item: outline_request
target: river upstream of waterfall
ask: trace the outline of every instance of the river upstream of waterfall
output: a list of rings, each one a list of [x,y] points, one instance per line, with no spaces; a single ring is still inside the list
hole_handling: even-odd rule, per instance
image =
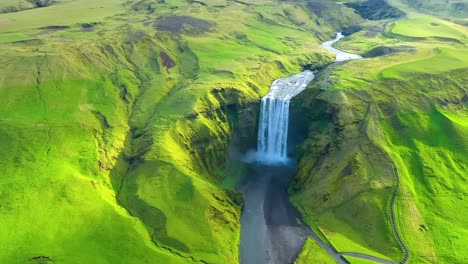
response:
[[[240,185],[239,190],[243,193],[245,202],[241,218],[240,264],[282,264],[293,263],[299,253],[307,237],[312,237],[339,263],[347,263],[334,250],[320,241],[307,225],[301,223],[301,216],[297,209],[290,203],[287,189],[289,180],[294,174],[296,167],[294,153],[294,145],[288,144],[288,127],[292,126],[289,122],[289,103],[292,98],[304,90],[309,82],[314,79],[314,74],[309,70],[302,73],[274,81],[268,94],[262,99],[261,104],[258,134],[257,151],[247,154],[245,158],[251,164],[246,175]],[[340,51],[330,47],[344,36],[338,33],[335,40],[326,42],[321,45],[336,55],[336,61],[342,61],[361,58],[360,56]]]

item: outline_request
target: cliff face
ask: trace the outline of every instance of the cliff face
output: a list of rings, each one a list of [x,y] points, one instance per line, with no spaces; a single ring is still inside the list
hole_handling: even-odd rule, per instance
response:
[[[333,78],[341,73],[353,71],[356,77],[369,70],[365,64],[379,65],[385,58],[377,58],[369,62],[351,62],[337,67],[331,78],[331,85],[324,85],[321,79],[297,99],[296,107],[302,109],[309,127],[307,140],[298,149],[300,162],[297,174],[291,183],[292,199],[304,215],[307,222],[321,234],[323,238],[342,252],[360,252],[399,261],[404,257],[392,230],[392,222],[396,222],[399,234],[411,254],[412,261],[453,261],[464,258],[455,250],[449,253],[444,239],[439,236],[440,232],[449,232],[445,226],[449,221],[452,228],[461,232],[462,221],[450,211],[463,210],[459,200],[450,198],[450,194],[460,197],[465,190],[460,183],[464,181],[463,171],[466,160],[466,128],[459,115],[466,112],[466,87],[459,85],[466,82],[466,68],[438,73],[413,73],[409,76],[399,70],[398,78],[390,77],[379,79],[368,75],[365,82],[350,82],[352,77]],[[457,249],[461,247],[462,240],[454,239],[451,243],[457,244]],[[394,205],[389,204],[396,190],[396,199]],[[390,205],[395,209],[392,217]],[[444,215],[445,220],[440,219],[437,215]]]
[[[24,31],[21,36],[2,36],[0,95],[6,102],[0,107],[1,141],[0,155],[4,174],[1,179],[1,225],[12,232],[0,232],[1,247],[0,262],[10,263],[41,256],[53,259],[62,255],[65,262],[184,263],[188,261],[216,263],[238,263],[239,221],[241,200],[237,194],[223,189],[221,182],[230,176],[228,157],[230,144],[234,142],[241,152],[255,145],[259,98],[267,92],[272,80],[302,71],[302,65],[322,66],[332,60],[331,56],[318,47],[319,39],[302,28],[314,29],[318,25],[305,14],[315,15],[298,3],[280,3],[281,9],[232,3],[220,8],[180,2],[180,8],[170,8],[175,3],[163,3],[151,12],[154,2],[141,1],[137,3],[128,2],[122,14],[121,5],[109,19],[101,22],[73,20],[73,13],[63,21],[64,25],[38,29],[24,23],[22,13],[14,14],[18,22]],[[322,22],[320,36],[331,36],[336,29]],[[350,14],[342,24],[351,23],[357,17]],[[62,3],[58,8],[65,12],[70,4]],[[30,12],[50,12],[47,6]],[[210,22],[202,17],[214,17]],[[192,18],[186,14],[200,14]],[[300,29],[295,23],[303,23]]]
[[[364,95],[356,95],[346,91],[325,91],[317,93],[310,89],[303,96],[306,101],[300,102],[309,127],[309,132],[306,140],[299,148],[299,167],[296,176],[291,183],[291,191],[293,195],[293,200],[301,210],[305,217],[306,221],[323,232],[326,239],[340,251],[354,251],[380,256],[390,256],[396,260],[400,258],[399,249],[392,235],[391,227],[387,224],[390,217],[388,210],[388,202],[397,184],[391,163],[386,154],[372,138],[374,134],[380,135],[380,128],[374,124],[379,118],[378,104],[366,102]],[[353,242],[344,243],[343,239],[348,239]],[[345,234],[346,238],[338,237]],[[355,246],[351,243],[360,243]]]
[[[299,72],[305,67],[322,68],[334,59],[318,45],[337,30],[363,21],[353,10],[340,3],[325,1],[310,2],[203,1],[92,1],[57,1],[56,5],[0,15],[0,165],[0,263],[22,263],[31,259],[59,259],[65,263],[238,263],[240,197],[223,183],[237,172],[229,159],[232,145],[238,146],[240,152],[255,146],[259,98],[267,93],[272,80]],[[291,185],[292,198],[311,226],[322,232],[322,237],[341,251],[353,251],[399,260],[402,254],[392,232],[389,201],[400,182],[395,206],[396,223],[415,261],[454,263],[464,258],[465,233],[464,204],[467,156],[466,129],[467,84],[466,29],[450,22],[426,16],[396,21],[368,22],[340,46],[356,52],[387,50],[373,55],[386,55],[327,68],[317,82],[294,101],[292,113],[298,113],[307,123],[306,141],[298,148],[300,161],[297,175]]]

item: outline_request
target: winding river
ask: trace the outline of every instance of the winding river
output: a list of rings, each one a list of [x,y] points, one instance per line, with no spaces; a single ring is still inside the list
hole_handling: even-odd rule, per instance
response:
[[[257,151],[248,159],[253,162],[249,167],[247,174],[240,186],[240,190],[244,195],[245,202],[241,218],[240,264],[280,264],[293,263],[299,253],[307,237],[312,237],[339,263],[348,263],[335,250],[322,242],[310,229],[307,225],[301,223],[301,215],[290,202],[287,190],[289,178],[293,176],[295,169],[294,146],[288,145],[289,108],[289,100],[305,89],[308,83],[314,79],[314,74],[308,70],[301,73],[274,81],[269,92],[261,101]],[[321,46],[336,55],[336,61],[343,61],[362,58],[360,56],[340,51],[331,46],[344,36],[338,32],[334,40],[323,43]]]

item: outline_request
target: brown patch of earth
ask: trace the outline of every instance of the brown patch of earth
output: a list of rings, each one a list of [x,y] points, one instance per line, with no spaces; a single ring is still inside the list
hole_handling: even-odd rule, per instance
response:
[[[163,62],[163,66],[167,68],[167,70],[168,70],[176,65],[175,61],[166,53],[162,51],[160,53],[160,58],[161,58]]]

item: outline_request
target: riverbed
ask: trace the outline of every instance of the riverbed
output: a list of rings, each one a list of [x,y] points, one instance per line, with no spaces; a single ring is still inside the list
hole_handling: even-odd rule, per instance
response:
[[[242,241],[240,247],[241,264],[247,264],[270,263],[292,263],[300,251],[305,240],[309,234],[308,228],[300,223],[300,214],[289,202],[287,190],[288,181],[290,177],[294,172],[294,166],[252,165],[241,188],[244,195],[245,202],[242,215],[241,222],[242,229],[241,234]]]
[[[282,137],[273,135],[288,135],[288,123],[285,131],[277,132],[278,128],[270,120],[287,120],[289,116],[282,117],[277,113],[272,114],[272,117],[265,118],[269,111],[264,100],[268,99],[268,105],[281,105],[286,100],[289,107],[289,100],[305,89],[307,83],[313,80],[314,74],[307,71],[300,74],[274,81],[270,93],[262,99],[261,115],[260,122],[270,122],[266,124],[259,124],[259,147],[252,158],[245,158],[251,162],[248,166],[248,171],[240,184],[239,190],[243,193],[245,201],[241,218],[240,264],[284,264],[293,263],[299,253],[307,237],[311,237],[315,240],[339,263],[346,263],[342,257],[336,253],[334,249],[324,244],[301,220],[301,215],[295,207],[289,202],[288,183],[296,170],[294,152],[291,148],[289,139],[282,143],[290,149],[288,156],[275,148],[261,150],[266,146],[275,144],[264,143],[268,140],[277,140]],[[336,61],[342,61],[362,58],[358,55],[351,54],[334,49],[332,45],[344,37],[339,32],[334,40],[323,43],[323,47],[336,55]],[[281,112],[289,115],[289,111],[281,111]]]

